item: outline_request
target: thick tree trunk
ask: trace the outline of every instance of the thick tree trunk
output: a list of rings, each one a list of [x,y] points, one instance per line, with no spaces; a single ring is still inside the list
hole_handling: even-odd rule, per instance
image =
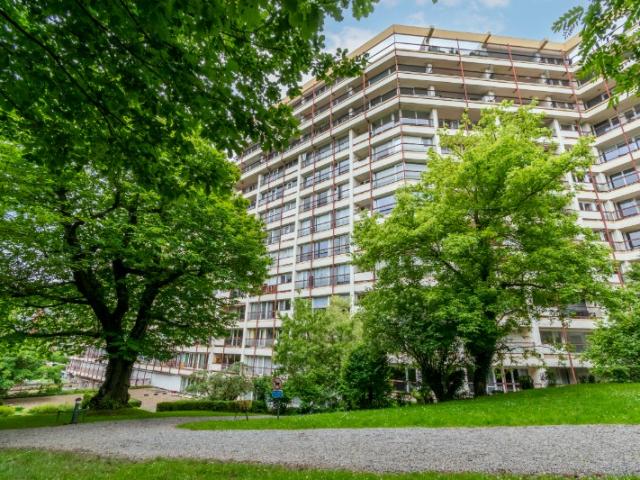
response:
[[[108,361],[106,372],[105,379],[98,392],[89,402],[89,408],[94,409],[111,409],[124,408],[128,407],[129,395],[130,379],[133,368],[134,361],[127,360],[116,357],[111,357]]]
[[[474,397],[487,396],[487,378],[491,370],[494,353],[492,349],[491,351],[479,351],[472,354],[474,360],[473,385]]]

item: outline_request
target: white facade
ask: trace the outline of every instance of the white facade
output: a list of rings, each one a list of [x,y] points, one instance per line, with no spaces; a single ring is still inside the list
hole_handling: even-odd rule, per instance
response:
[[[573,207],[580,214],[580,223],[597,231],[612,248],[613,257],[624,262],[637,260],[640,247],[640,185],[636,163],[640,141],[640,102],[634,97],[624,97],[616,110],[607,101],[610,85],[601,80],[577,81],[573,54],[577,42],[554,43],[394,25],[356,51],[369,52],[369,63],[361,77],[342,80],[331,86],[313,82],[291,104],[301,123],[302,137],[293,141],[284,152],[264,153],[255,145],[237,160],[243,172],[238,187],[251,202],[250,211],[264,219],[268,233],[267,248],[274,261],[261,295],[245,299],[237,306],[238,324],[225,339],[214,340],[211,345],[189,348],[169,366],[140,365],[142,370],[155,371],[162,367],[167,374],[185,377],[200,367],[219,371],[240,360],[256,375],[272,373],[272,347],[280,325],[279,314],[290,312],[294,296],[309,297],[315,307],[323,308],[331,295],[343,295],[356,304],[360,294],[372,287],[372,273],[357,271],[349,262],[350,234],[363,211],[390,212],[395,190],[417,180],[426,166],[426,150],[433,148],[442,153],[438,133],[440,128],[455,130],[464,110],[476,122],[482,109],[510,99],[516,107],[537,100],[536,110],[544,113],[560,149],[570,148],[581,134],[594,135],[597,160],[586,179],[567,178],[567,187],[577,192]],[[573,381],[572,366],[577,378],[586,375],[588,366],[581,361],[579,353],[598,312],[588,306],[576,306],[576,315],[568,329],[549,319],[533,323],[532,328],[512,334],[509,353],[497,360],[495,388],[512,388],[516,381],[509,371],[512,367],[532,376],[538,385],[543,384],[545,367],[564,383]],[[574,354],[559,352],[552,346],[559,343],[573,344]],[[186,379],[171,384],[184,386]],[[501,374],[508,382],[499,383]]]

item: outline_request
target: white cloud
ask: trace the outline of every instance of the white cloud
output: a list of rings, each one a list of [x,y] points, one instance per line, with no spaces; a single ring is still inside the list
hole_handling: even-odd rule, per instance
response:
[[[479,3],[484,6],[490,8],[494,8],[505,7],[509,5],[510,1],[511,0],[479,0]]]
[[[336,32],[325,32],[326,40],[326,51],[334,52],[338,48],[347,48],[350,52],[375,36],[377,32],[367,29],[356,27],[347,26]]]
[[[426,18],[425,17],[425,13],[422,11],[417,11],[407,17],[407,21],[406,23],[410,25],[423,26],[421,27],[427,26]]]

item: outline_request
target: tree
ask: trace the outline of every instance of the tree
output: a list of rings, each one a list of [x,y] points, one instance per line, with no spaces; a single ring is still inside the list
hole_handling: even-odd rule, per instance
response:
[[[215,400],[232,401],[245,394],[251,391],[253,386],[252,380],[247,376],[243,365],[238,363],[230,367],[227,372],[197,372],[192,375],[187,391],[201,397],[205,397],[211,400]]]
[[[0,335],[6,342],[29,337],[54,340],[60,346],[99,346],[105,349],[108,362],[104,382],[90,404],[94,409],[127,406],[129,379],[135,360],[141,355],[157,358],[168,358],[178,346],[208,341],[234,322],[228,308],[233,299],[217,293],[232,290],[248,292],[262,284],[267,266],[261,223],[246,211],[247,202],[231,190],[238,175],[236,167],[207,145],[195,144],[196,153],[173,163],[170,155],[166,159],[174,180],[184,186],[182,194],[166,198],[125,169],[93,161],[91,166],[66,163],[55,169],[30,161],[26,149],[9,142],[0,136],[0,300],[6,307],[0,321]],[[201,172],[216,171],[217,180],[203,186],[192,181],[192,171],[199,177]]]
[[[593,372],[604,379],[620,382],[640,382],[640,268],[636,263],[627,276],[628,280],[627,284],[620,290],[617,304],[609,308],[608,316],[588,338],[588,348],[583,356],[594,364]]]
[[[373,339],[385,351],[400,357],[409,356],[411,361],[416,363],[421,375],[421,397],[426,400],[433,394],[438,401],[451,400],[461,388],[466,364],[463,352],[460,328],[461,320],[466,312],[465,307],[457,304],[459,299],[445,291],[441,286],[426,287],[420,283],[426,272],[417,265],[396,264],[385,269],[377,279],[376,285],[361,301],[363,323],[367,337]],[[360,261],[360,265],[366,268],[374,268],[369,263]]]
[[[552,27],[555,32],[563,32],[567,37],[578,31],[580,42],[578,57],[582,59],[581,76],[588,78],[595,76],[603,76],[614,81],[613,92],[614,102],[621,93],[640,94],[640,37],[637,29],[640,19],[640,11],[637,0],[592,0],[587,6],[575,6],[557,20]]]
[[[257,142],[266,150],[282,148],[298,130],[290,107],[280,99],[283,91],[295,96],[304,73],[329,80],[359,71],[364,59],[347,59],[345,50],[333,55],[324,52],[323,21],[328,17],[339,20],[348,7],[358,19],[372,10],[372,0],[237,1],[227,0],[185,2],[134,0],[92,3],[63,0],[17,0],[0,5],[0,148],[1,152],[0,299],[13,305],[1,319],[0,335],[13,339],[27,335],[58,339],[63,344],[104,346],[108,360],[105,382],[90,405],[97,408],[126,406],[129,374],[136,356],[168,357],[171,349],[219,334],[231,321],[225,310],[229,303],[215,292],[229,290],[249,291],[260,283],[266,271],[259,223],[246,216],[246,203],[230,192],[239,175],[221,153],[239,153],[251,142]]]
[[[60,361],[65,359],[60,355],[49,352],[40,344],[32,344],[0,344],[0,397],[6,395],[11,388],[24,382],[31,380],[43,381],[45,384],[60,387],[62,383],[61,373],[65,366]]]
[[[363,220],[355,230],[355,242],[362,252],[356,261],[363,266],[375,266],[381,290],[389,286],[398,292],[407,284],[427,292],[433,303],[429,306],[440,319],[459,319],[458,331],[473,367],[473,385],[476,396],[486,394],[486,381],[494,355],[503,337],[517,325],[528,323],[531,317],[543,313],[563,312],[567,306],[580,300],[601,300],[608,288],[607,278],[613,272],[608,250],[596,241],[594,233],[576,224],[576,215],[568,211],[571,194],[564,187],[563,180],[572,172],[581,170],[593,160],[587,140],[580,140],[570,151],[558,154],[541,116],[526,108],[514,109],[508,105],[484,111],[477,126],[468,125],[454,136],[441,135],[441,143],[450,149],[451,155],[443,156],[433,150],[429,152],[428,169],[420,183],[397,193],[397,206],[383,222],[375,216]],[[419,279],[402,277],[403,268],[420,273]]]
[[[350,8],[356,19],[372,11],[372,0],[228,0],[177,2],[166,0],[127,0],[89,3],[66,0],[17,0],[3,3],[0,10],[0,121],[14,132],[31,132],[27,149],[35,160],[57,166],[71,161],[85,164],[98,157],[107,160],[111,165],[128,166],[141,180],[161,186],[166,191],[180,190],[181,186],[174,182],[165,155],[168,150],[176,154],[175,159],[194,152],[190,136],[197,133],[220,151],[240,153],[249,141],[257,142],[265,149],[284,147],[297,128],[289,106],[281,102],[282,91],[294,96],[305,74],[323,78],[351,75],[361,67],[362,59],[348,59],[343,49],[333,55],[324,51],[323,23],[326,17],[341,21],[344,10]]]
[[[310,301],[299,298],[295,300],[293,316],[283,315],[279,337],[274,349],[274,361],[278,366],[278,373],[285,376],[285,390],[288,397],[300,399],[306,408],[322,408],[338,404],[340,388],[340,368],[358,336],[356,325],[350,315],[348,302],[338,297],[333,297],[326,310],[312,309]]]
[[[348,356],[342,368],[341,375],[341,391],[344,402],[351,408],[378,408],[388,405],[389,395],[391,391],[391,371],[386,353],[380,349],[369,343],[362,343],[353,349]]]

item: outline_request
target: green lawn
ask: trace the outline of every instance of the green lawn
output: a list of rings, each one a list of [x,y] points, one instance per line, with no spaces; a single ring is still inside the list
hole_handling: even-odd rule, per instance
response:
[[[640,423],[640,384],[597,384],[532,390],[505,395],[501,394],[475,400],[462,400],[433,405],[400,407],[375,410],[367,410],[283,417],[279,421],[274,418],[253,420],[249,422],[199,422],[186,424],[181,427],[197,430],[214,429],[294,429],[327,428],[394,427],[465,427],[566,424],[633,424]]]
[[[88,412],[85,416],[81,418],[81,423],[120,420],[127,420],[145,418],[186,417],[221,416],[225,416],[234,415],[234,413],[205,411],[183,411],[161,412],[151,412],[136,408],[113,411],[98,412]],[[71,412],[64,412],[58,419],[57,414],[37,414],[31,415],[27,414],[8,416],[10,417],[0,417],[0,430],[9,429],[43,427],[62,425],[70,423]]]
[[[217,480],[400,480],[486,480],[544,479],[566,480],[566,477],[547,476],[533,477],[510,475],[494,475],[471,473],[456,474],[448,473],[376,474],[330,471],[289,469],[281,467],[246,464],[211,462],[187,460],[172,460],[158,459],[153,461],[135,462],[118,459],[110,459],[78,454],[22,450],[0,450],[0,480],[100,480],[104,479],[115,480],[160,480],[164,479]],[[600,480],[606,477],[596,477]]]

